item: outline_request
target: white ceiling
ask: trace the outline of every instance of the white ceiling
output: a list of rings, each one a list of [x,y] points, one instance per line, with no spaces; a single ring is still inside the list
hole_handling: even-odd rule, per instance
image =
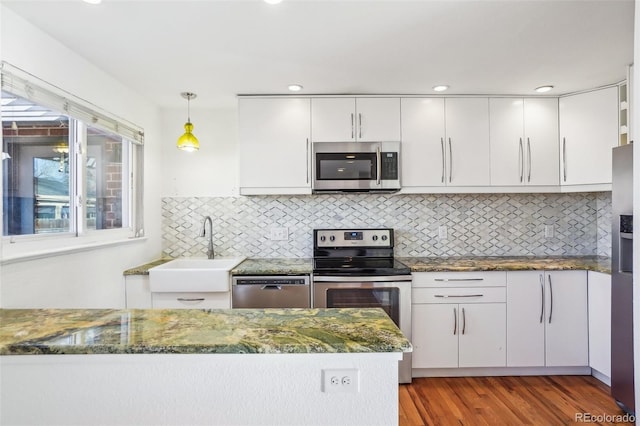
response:
[[[535,87],[551,83],[556,89],[549,94],[562,94],[617,82],[626,78],[626,66],[633,62],[633,0],[475,1],[365,0],[337,1],[285,0],[279,5],[269,5],[260,0],[103,0],[102,4],[93,6],[78,0],[2,0],[3,4],[122,82],[157,104],[166,107],[185,106],[179,92],[192,91],[198,94],[191,107],[213,107],[234,105],[236,94],[287,94],[287,84],[300,82],[304,87],[302,94],[433,94],[432,85],[447,84],[452,88],[445,94],[508,94],[531,95]]]

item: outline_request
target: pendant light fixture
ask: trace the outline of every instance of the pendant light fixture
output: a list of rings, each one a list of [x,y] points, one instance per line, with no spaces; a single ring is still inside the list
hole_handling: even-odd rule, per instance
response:
[[[183,98],[187,99],[188,103],[188,119],[184,126],[185,132],[177,141],[177,148],[186,151],[191,152],[195,151],[199,149],[199,143],[197,138],[192,134],[193,126],[190,120],[190,100],[196,98],[197,94],[190,92],[182,92],[181,95]]]

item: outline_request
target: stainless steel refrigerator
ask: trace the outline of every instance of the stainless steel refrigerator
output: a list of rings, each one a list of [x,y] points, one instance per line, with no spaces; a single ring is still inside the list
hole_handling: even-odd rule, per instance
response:
[[[633,196],[633,144],[613,148],[612,224],[612,249],[611,348],[611,393],[620,407],[628,413],[635,413],[634,386],[633,318]]]

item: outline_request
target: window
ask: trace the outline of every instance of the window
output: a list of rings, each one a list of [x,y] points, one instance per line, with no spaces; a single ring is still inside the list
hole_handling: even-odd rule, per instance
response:
[[[143,133],[141,129],[101,111],[42,81],[2,62],[2,83],[1,100],[3,137],[2,150],[3,236],[11,238],[12,242],[53,235],[77,237],[84,236],[142,236],[142,187]]]

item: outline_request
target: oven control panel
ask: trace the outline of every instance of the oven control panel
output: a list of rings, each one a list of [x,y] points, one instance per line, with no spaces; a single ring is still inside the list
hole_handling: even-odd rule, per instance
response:
[[[387,228],[381,229],[323,229],[315,230],[314,242],[317,248],[324,247],[374,247],[393,248],[393,229]]]

